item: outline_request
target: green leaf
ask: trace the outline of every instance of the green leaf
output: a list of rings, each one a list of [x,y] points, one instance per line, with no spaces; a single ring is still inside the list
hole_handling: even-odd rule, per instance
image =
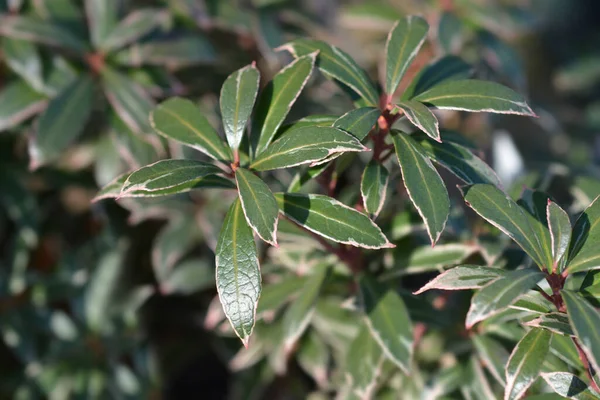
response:
[[[473,71],[473,67],[457,56],[448,55],[426,66],[402,95],[401,99],[410,99],[445,81],[456,80],[463,80],[469,78]]]
[[[317,62],[317,66],[323,73],[340,82],[362,97],[367,106],[378,106],[378,94],[376,89],[368,77],[364,70],[362,70],[350,56],[338,48],[321,41],[306,39],[298,39],[280,47],[276,50],[287,50],[296,58],[310,54],[319,51]]]
[[[254,150],[254,155],[259,155],[269,146],[288,114],[290,110],[305,86],[312,72],[316,60],[317,52],[315,52],[298,58],[281,70],[275,76],[264,89],[261,94],[258,102],[252,126],[251,142]]]
[[[130,174],[123,186],[120,196],[126,196],[130,193],[159,191],[163,194],[170,193],[178,193],[189,190],[205,177],[209,175],[217,174],[223,172],[218,167],[204,162],[192,160],[178,159],[171,159],[159,161],[141,168]]]
[[[381,114],[381,110],[373,107],[362,107],[350,111],[343,115],[333,122],[333,127],[340,129],[351,134],[361,141],[363,141],[367,136],[376,123]]]
[[[312,194],[282,193],[276,193],[275,197],[282,213],[290,219],[308,230],[335,242],[371,249],[395,247],[388,240],[377,225],[364,214],[359,212],[328,196]]]
[[[598,328],[600,325],[600,313],[584,298],[579,294],[566,290],[562,290],[561,294],[567,308],[567,313],[573,330],[588,358],[590,362],[596,371],[600,370],[600,331]]]
[[[81,133],[93,109],[94,91],[93,80],[88,76],[83,76],[70,85],[51,101],[39,120],[36,132],[30,147],[30,167],[34,169],[47,162],[58,158],[62,153]]]
[[[385,201],[389,177],[389,172],[383,165],[376,161],[371,161],[366,167],[363,173],[361,181],[361,194],[366,211],[373,216],[377,216],[381,210]]]
[[[575,336],[571,328],[568,317],[566,314],[555,312],[551,312],[553,313],[544,314],[535,319],[528,321],[523,325],[525,325],[538,328],[542,328],[554,333],[567,336]]]
[[[417,295],[429,290],[435,289],[444,290],[456,290],[477,289],[481,288],[497,278],[504,275],[505,271],[498,268],[486,267],[474,265],[464,265],[455,267],[443,272],[413,294]]]
[[[587,272],[579,290],[581,294],[587,298],[595,307],[600,307],[600,270],[591,270]]]
[[[571,238],[571,225],[568,214],[557,204],[549,200],[547,206],[547,222],[550,234],[552,246],[553,265],[559,267],[559,271],[562,271],[564,264],[564,256],[568,249]]]
[[[302,171],[298,171],[294,176],[286,192],[296,192],[300,190],[304,184],[322,174],[331,164],[325,163],[321,163],[315,166],[310,167]]]
[[[353,394],[362,399],[367,399],[372,398],[376,388],[377,379],[381,373],[382,366],[385,359],[381,347],[372,335],[367,325],[361,324],[361,327],[355,339],[350,343],[349,348],[353,350],[347,352],[344,364],[345,366],[345,380],[350,387]]]
[[[42,91],[44,87],[44,82],[42,61],[35,45],[29,41],[17,39],[5,38],[2,41],[2,49],[4,60],[13,72],[20,76],[33,88],[37,91]]]
[[[224,144],[214,129],[207,120],[200,112],[199,108],[190,101],[182,98],[175,97],[163,102],[152,111],[150,115],[150,121],[154,129],[161,135],[193,148],[217,160],[224,161],[231,160],[231,152]]]
[[[413,349],[413,339],[412,324],[406,307],[400,296],[392,289],[388,289],[369,276],[365,275],[359,279],[359,289],[362,306],[366,315],[366,320],[372,335],[379,344],[386,356],[406,373],[409,373]]]
[[[277,246],[276,234],[279,208],[276,200],[269,188],[262,180],[251,172],[242,168],[238,168],[235,172],[236,181],[242,206],[247,222],[258,235],[266,242],[274,246]]]
[[[420,94],[414,97],[413,100],[432,105],[440,109],[445,109],[478,112],[488,112],[506,114],[514,114],[530,116],[535,116],[535,114],[527,104],[522,96],[510,89],[497,83],[477,80],[452,80],[443,82]]]
[[[598,196],[580,216],[577,220],[573,229],[567,264],[567,270],[570,274],[581,271],[600,268],[600,249],[597,244],[600,243],[600,196]]]
[[[493,169],[482,160],[474,155],[472,151],[462,145],[445,140],[442,144],[431,140],[426,140],[420,141],[420,143],[426,154],[431,160],[443,167],[452,173],[467,184],[488,183],[497,186],[501,185],[500,181]]]
[[[163,66],[170,70],[174,70],[200,64],[206,64],[215,62],[216,58],[215,50],[210,42],[205,36],[198,34],[189,34],[170,38],[160,39],[134,44],[126,48],[121,50],[114,55],[114,60],[118,63],[122,65],[137,67],[144,65]]]
[[[5,85],[0,92],[0,132],[13,127],[30,118],[34,115],[42,111],[46,106],[48,101],[45,96],[33,90],[30,86],[19,80]]]
[[[600,399],[600,396],[593,391],[588,385],[576,376],[567,372],[556,372],[552,373],[543,373],[542,376],[548,385],[558,394],[569,399],[580,400],[596,400]]]
[[[241,203],[238,198],[230,208],[223,223],[215,252],[216,256],[216,278],[218,294],[224,311],[234,330],[246,348],[254,326],[258,299],[261,291],[261,278],[257,250],[253,235],[252,230],[247,224],[242,209]]]
[[[506,384],[504,375],[505,366],[509,358],[509,354],[505,349],[502,344],[489,335],[478,334],[473,336],[472,339],[474,346],[477,352],[478,358],[482,360],[482,362],[497,382],[503,386]]]
[[[424,132],[430,137],[436,141],[441,142],[438,120],[431,110],[423,104],[416,101],[407,100],[397,104],[397,107],[401,109],[412,124],[416,127]]]
[[[164,152],[162,148],[159,151],[153,144],[157,144],[155,135],[137,135],[113,112],[108,115],[108,122],[109,134],[112,144],[119,155],[119,159],[123,159],[128,165],[130,169],[137,169],[148,164],[156,161],[164,156]],[[154,138],[154,143],[149,139],[150,137]]]
[[[456,14],[450,11],[444,11],[440,17],[438,28],[438,39],[443,50],[447,53],[452,53],[457,52],[460,48],[465,36],[465,27],[462,21],[456,15]]]
[[[302,335],[308,326],[315,310],[315,306],[321,290],[331,270],[330,265],[322,264],[316,266],[304,284],[296,299],[292,303],[283,317],[284,335],[284,347],[286,354],[290,353],[297,341]]]
[[[420,145],[411,137],[404,133],[396,131],[392,136],[404,183],[410,198],[426,225],[432,244],[437,242],[445,226],[450,210],[450,203],[447,191],[443,181]]]
[[[422,17],[416,16],[408,16],[407,18],[397,21],[389,33],[386,45],[386,83],[385,88],[386,94],[391,97],[396,90],[402,78],[419,51],[426,39],[429,28],[428,24]]]
[[[102,41],[99,47],[104,52],[110,52],[118,49],[128,44],[136,41],[154,30],[168,21],[169,15],[166,11],[154,9],[139,9],[131,13],[118,23]]]
[[[544,277],[543,273],[538,270],[528,269],[520,269],[522,270],[510,271],[494,280],[476,293],[471,300],[471,306],[468,312],[466,320],[466,326],[469,330],[474,324],[494,315],[508,307],[514,303],[531,289]]]
[[[543,267],[547,266],[549,261],[544,248],[541,244],[538,236],[531,225],[526,211],[524,210],[502,191],[492,185],[486,184],[476,184],[462,189],[466,203],[483,218],[506,234],[518,244],[539,266]]]
[[[243,137],[247,123],[251,115],[259,88],[260,74],[255,65],[248,65],[230,75],[223,84],[220,95],[220,105],[222,118],[227,140],[231,148],[235,151],[238,149]]]
[[[269,313],[273,313],[283,306],[293,297],[295,297],[303,286],[306,278],[294,275],[274,283],[268,284],[262,288],[259,305],[258,303],[257,315],[261,316],[266,320]]]
[[[53,22],[32,17],[17,15],[0,15],[0,35],[12,38],[26,40],[64,48],[82,54],[88,51],[88,46],[76,36]]]
[[[312,377],[320,388],[326,388],[328,384],[328,370],[331,362],[330,351],[322,338],[314,331],[311,331],[307,333],[296,354],[296,359],[301,368]]]
[[[357,152],[369,150],[354,137],[336,128],[328,127],[308,126],[290,131],[274,142],[251,164],[250,168],[261,171],[286,168],[304,164],[316,163],[333,154],[347,152]]]
[[[118,21],[119,2],[115,1],[97,0],[85,0],[84,4],[91,40],[95,47],[97,47],[108,37]]]
[[[394,265],[383,274],[381,278],[384,279],[412,274],[418,274],[429,271],[438,271],[444,267],[451,266],[461,263],[467,258],[478,251],[478,248],[470,244],[452,243],[437,245],[434,248],[429,245],[423,245],[415,247],[414,243],[408,244],[404,242],[404,246],[398,248],[394,253]]]
[[[546,193],[525,188],[522,192],[521,198],[516,203],[526,211],[525,214],[528,220],[529,224],[533,229],[536,234],[534,239],[539,243],[544,255],[544,264],[542,264],[549,272],[552,271],[553,262],[552,251],[552,244],[551,235],[547,225],[547,205],[550,198]]]
[[[548,331],[540,329],[532,329],[522,338],[513,350],[506,366],[506,383],[504,399],[507,400],[520,399],[540,374],[544,360],[548,354],[552,337],[552,334]]]

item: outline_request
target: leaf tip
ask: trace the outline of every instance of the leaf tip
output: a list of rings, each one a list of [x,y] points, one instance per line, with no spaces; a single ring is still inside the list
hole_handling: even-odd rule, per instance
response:
[[[249,341],[250,337],[249,336],[241,337],[240,335],[240,340],[241,340],[243,345],[245,349],[248,349],[249,347]]]

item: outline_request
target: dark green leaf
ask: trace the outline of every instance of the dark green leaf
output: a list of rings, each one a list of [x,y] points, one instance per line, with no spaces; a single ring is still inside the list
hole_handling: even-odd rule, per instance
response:
[[[462,21],[457,17],[455,13],[448,11],[442,13],[439,21],[438,30],[438,34],[437,36],[441,46],[446,53],[452,53],[458,51],[463,40],[464,32],[464,27]]]
[[[132,173],[124,183],[120,197],[126,197],[130,194],[137,194],[141,192],[146,192],[151,193],[158,191],[162,194],[172,194],[190,190],[192,188],[206,176],[217,174],[222,172],[218,167],[201,161],[178,159],[171,159],[169,160],[162,160],[146,166]]]
[[[431,140],[423,140],[420,143],[424,150],[426,155],[436,163],[445,168],[467,184],[486,183],[492,184],[496,186],[500,186],[500,182],[498,177],[492,168],[479,158],[473,154],[471,150],[461,145],[445,140],[442,144]]]
[[[153,128],[160,134],[165,137],[191,147],[221,161],[231,160],[231,153],[219,137],[217,133],[200,111],[191,101],[180,98],[172,98],[158,105],[149,117]]]
[[[381,373],[382,366],[385,359],[380,346],[373,337],[369,329],[366,325],[362,324],[358,334],[349,346],[350,351],[346,352],[345,365],[345,377],[352,393],[357,397],[363,399],[372,398],[376,388],[377,379]]]
[[[281,46],[278,50],[287,50],[296,58],[313,53],[318,50],[317,66],[322,72],[344,84],[362,97],[368,106],[378,106],[378,96],[377,91],[365,72],[362,70],[350,56],[338,48],[321,41],[306,39],[298,39],[285,45]]]
[[[554,265],[560,267],[559,271],[562,271],[564,265],[563,258],[568,249],[571,238],[571,226],[569,217],[565,211],[560,206],[553,202],[549,201],[547,207],[547,222],[551,238],[552,246],[552,253]]]
[[[328,127],[308,126],[290,131],[274,142],[251,164],[250,168],[261,171],[284,168],[305,164],[315,163],[335,153],[352,152],[358,152],[368,150],[354,137],[336,128]]]
[[[30,146],[30,168],[36,168],[43,164],[56,158],[81,134],[93,108],[94,90],[92,78],[84,75],[68,87],[49,103],[45,111],[41,116],[38,122],[36,133]]]
[[[434,247],[430,245],[423,245],[415,248],[413,243],[409,247],[413,249],[408,253],[406,246],[400,247],[394,253],[394,266],[385,273],[382,277],[388,278],[412,274],[418,274],[428,271],[438,271],[443,268],[461,263],[469,256],[478,251],[477,247],[469,244],[452,243],[446,244],[439,244]]]
[[[567,264],[567,269],[569,273],[600,268],[600,248],[597,246],[600,241],[600,195],[590,205],[581,215],[577,220],[573,229]]]
[[[376,123],[382,111],[373,107],[362,107],[350,111],[343,115],[333,122],[333,127],[340,129],[351,134],[361,141],[365,139]]]
[[[319,296],[321,289],[331,270],[330,265],[322,264],[315,267],[312,273],[307,279],[297,297],[287,310],[283,318],[284,334],[284,348],[286,353],[289,354],[296,342],[301,336],[307,328],[315,309],[316,302]]]
[[[546,329],[551,332],[562,335],[571,336],[575,336],[571,328],[568,317],[566,314],[555,312],[552,313],[544,314],[535,319],[528,321],[524,324],[528,326]]]
[[[407,100],[396,105],[401,109],[412,124],[424,132],[430,137],[438,142],[441,142],[438,120],[431,110],[423,104],[416,101]]]
[[[164,10],[148,9],[138,9],[119,22],[101,42],[99,47],[105,52],[111,52],[137,40],[151,32],[168,21],[169,15]]]
[[[36,92],[30,87],[22,81],[8,83],[0,92],[0,132],[11,128],[28,119],[34,115],[42,111],[46,106],[48,101],[45,96]]]
[[[279,211],[277,202],[269,188],[262,180],[251,172],[242,168],[238,168],[235,172],[236,180],[240,198],[245,216],[248,223],[257,234],[266,242],[277,247],[277,240],[276,236],[277,230],[278,213]]]
[[[552,334],[548,331],[541,329],[532,329],[521,339],[514,349],[510,357],[506,366],[506,375],[505,400],[519,400],[527,390],[533,383],[540,373],[545,359],[549,351]]]
[[[155,146],[157,143],[155,135],[137,135],[114,113],[109,113],[109,124],[110,140],[118,153],[120,159],[124,160],[128,165],[130,169],[137,169],[148,164],[156,161],[165,156],[162,147],[159,151]],[[151,137],[155,141],[149,140]]]
[[[369,276],[365,275],[359,279],[359,289],[362,306],[366,315],[368,325],[372,335],[379,344],[387,357],[405,372],[409,373],[413,349],[413,339],[412,324],[406,307],[400,296],[392,289],[385,287]]]
[[[317,53],[316,52],[298,58],[294,61],[278,72],[261,93],[256,110],[255,117],[253,121],[251,140],[255,155],[261,154],[270,144],[307,82],[313,69]]]
[[[231,74],[227,78],[222,87],[220,97],[220,105],[222,118],[227,140],[231,148],[235,151],[238,149],[241,142],[249,119],[252,113],[259,87],[260,75],[258,69],[253,65],[249,65]]]
[[[576,376],[567,372],[555,372],[553,373],[546,373],[542,374],[543,378],[554,391],[560,395],[569,399],[580,400],[596,400],[600,399],[600,396],[593,391],[588,385]]]
[[[505,273],[504,275],[494,280],[476,293],[471,300],[471,306],[467,315],[466,322],[466,328],[471,328],[474,324],[500,312],[516,302],[519,298],[530,290],[544,277],[543,273],[538,270],[530,269],[523,269]]]
[[[538,236],[531,225],[525,210],[520,207],[502,191],[492,185],[486,184],[476,184],[463,189],[465,200],[472,209],[489,222],[513,239],[538,265],[543,267],[547,266],[549,261],[544,248],[541,244]]]
[[[510,89],[497,83],[477,80],[453,80],[443,82],[420,94],[413,98],[413,100],[432,105],[440,109],[446,109],[479,112],[479,111],[506,114],[514,114],[530,116],[535,116],[535,114],[527,104],[522,96]]]
[[[374,249],[394,247],[383,234],[378,226],[364,214],[357,211],[330,197],[313,194],[276,193],[275,195],[281,211],[286,216],[301,226],[317,234],[333,241],[359,247]]]
[[[437,242],[445,226],[450,210],[450,203],[445,185],[422,148],[413,138],[404,133],[396,131],[393,136],[396,153],[401,169],[403,180],[410,198],[426,225],[432,244]]]
[[[551,235],[547,225],[547,205],[550,198],[546,193],[525,188],[522,192],[521,197],[516,203],[526,211],[525,214],[529,224],[533,229],[536,234],[535,239],[539,243],[544,255],[544,264],[541,265],[551,272],[553,264]]]
[[[505,386],[504,369],[509,358],[509,354],[503,346],[491,336],[479,334],[473,336],[472,340],[479,358],[497,382],[503,386]]]
[[[17,39],[5,38],[2,41],[2,48],[4,60],[13,72],[20,76],[33,88],[37,91],[42,91],[44,87],[44,82],[42,61],[35,45],[29,41]]]
[[[425,67],[419,75],[407,89],[402,96],[402,99],[409,99],[445,81],[456,80],[462,80],[470,77],[473,71],[472,67],[460,58],[456,56],[445,56]]]
[[[415,294],[419,294],[425,291],[433,289],[448,290],[456,290],[477,289],[481,288],[500,276],[504,275],[505,271],[498,268],[486,267],[474,265],[462,265],[450,269],[442,273],[418,290]]]
[[[296,355],[298,363],[304,371],[312,377],[320,388],[326,388],[328,383],[328,371],[330,363],[330,352],[324,341],[320,337],[316,332],[310,331],[305,337],[300,346]]]
[[[152,65],[163,66],[171,70],[178,69],[199,64],[211,63],[215,61],[216,57],[215,51],[208,39],[198,34],[193,35],[187,35],[171,38],[149,41],[138,44],[134,44],[118,52],[114,57],[115,61],[122,65],[131,66]]]
[[[87,45],[76,36],[53,22],[25,16],[15,15],[0,15],[0,35],[13,38],[42,43],[54,46],[61,47],[81,53],[85,53],[88,49]]]
[[[409,16],[396,22],[388,36],[386,46],[386,79],[385,92],[391,97],[396,90],[402,78],[419,51],[426,39],[429,28],[428,24],[422,17],[416,16]]]
[[[258,299],[261,291],[261,278],[257,250],[253,235],[252,230],[247,224],[242,209],[241,203],[238,198],[230,208],[223,223],[215,252],[216,256],[216,274],[217,288],[224,311],[234,330],[246,347],[254,326]]]
[[[600,330],[597,328],[600,327],[600,314],[585,298],[578,294],[567,290],[562,290],[561,294],[567,308],[567,313],[574,332],[585,352],[590,362],[596,371],[600,370]]]
[[[316,178],[326,170],[330,165],[329,163],[320,163],[320,164],[310,167],[302,171],[297,172],[290,184],[287,191],[290,192],[295,192],[299,191],[302,186],[309,181]]]
[[[389,172],[383,165],[375,161],[371,161],[366,167],[363,173],[360,188],[364,206],[367,212],[372,215],[377,216],[381,210],[385,201],[389,177]]]
[[[92,43],[97,47],[108,37],[118,21],[119,3],[118,1],[97,0],[85,0],[85,9]]]

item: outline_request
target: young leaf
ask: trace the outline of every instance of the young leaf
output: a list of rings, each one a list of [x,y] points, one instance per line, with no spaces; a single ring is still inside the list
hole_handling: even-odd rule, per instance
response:
[[[266,242],[277,247],[277,239],[276,239],[278,215],[279,210],[277,202],[269,188],[262,180],[251,172],[242,168],[238,168],[235,172],[236,181],[242,206],[247,222],[258,235]]]
[[[566,212],[557,204],[549,200],[547,206],[547,221],[552,243],[552,254],[554,263],[553,265],[560,267],[560,271],[564,265],[563,258],[564,255],[568,249],[571,238],[571,226],[569,218]]]
[[[46,106],[48,101],[45,96],[35,91],[29,86],[22,81],[18,80],[7,84],[0,90],[0,132],[13,127],[26,120],[43,110]]]
[[[361,181],[361,194],[366,211],[370,214],[376,216],[378,215],[382,208],[385,200],[389,178],[389,172],[383,165],[375,161],[371,161],[366,167],[363,173]]]
[[[440,176],[424,153],[420,145],[410,136],[401,132],[394,132],[393,139],[405,186],[410,198],[426,225],[432,244],[436,243],[444,229],[450,210],[450,202],[446,188]]]
[[[600,325],[600,312],[593,307],[588,301],[579,294],[566,290],[562,290],[561,294],[567,308],[567,313],[572,327],[591,364],[596,371],[600,370],[600,332],[598,328]]]
[[[535,116],[535,114],[527,104],[522,96],[510,89],[497,83],[477,80],[455,80],[453,81],[445,81],[414,97],[413,100],[432,105],[440,109],[446,109],[477,112],[488,112],[506,114],[514,114],[530,116]]]
[[[537,318],[526,322],[524,325],[540,328],[546,329],[551,332],[562,335],[569,336],[575,336],[569,322],[568,316],[566,314],[555,312],[554,312],[541,315]]]
[[[280,71],[275,76],[262,92],[259,99],[252,125],[251,142],[253,146],[255,155],[262,153],[269,145],[297,99],[307,82],[313,69],[317,53],[316,52],[298,58]]]
[[[543,273],[538,270],[528,269],[511,271],[496,279],[481,289],[473,296],[466,320],[466,326],[469,330],[474,324],[500,312],[514,303],[544,277]]]
[[[230,75],[223,84],[220,95],[220,107],[227,140],[231,148],[235,151],[238,149],[241,142],[249,119],[251,115],[259,88],[260,74],[257,68],[253,65],[248,65]]]
[[[420,142],[420,143],[426,154],[431,160],[443,167],[452,173],[467,184],[488,183],[497,186],[501,185],[500,181],[494,170],[467,148],[459,144],[446,140],[442,143],[426,139]]]
[[[380,374],[383,363],[385,359],[381,347],[373,337],[369,329],[366,325],[362,324],[358,334],[348,347],[353,350],[346,353],[345,366],[345,377],[352,393],[361,399],[367,399],[372,397],[376,388],[376,381]]]
[[[530,223],[525,211],[520,207],[501,190],[489,184],[477,184],[463,188],[464,197],[467,204],[482,217],[513,239],[538,265],[543,267],[548,265],[546,253],[539,241],[538,237]]]
[[[389,359],[401,368],[405,373],[409,373],[413,349],[413,339],[412,324],[406,307],[400,296],[392,289],[388,289],[369,276],[365,275],[358,282],[362,306],[366,315],[367,324],[373,336]]]
[[[280,47],[276,50],[287,50],[296,58],[310,54],[319,51],[317,62],[318,68],[325,74],[347,86],[363,98],[367,106],[378,106],[378,96],[377,91],[365,72],[362,70],[350,56],[338,48],[321,41],[306,39],[298,39]]]
[[[338,129],[330,127],[307,126],[288,132],[269,146],[249,167],[261,171],[285,168],[305,164],[317,162],[335,153],[350,152],[357,152],[369,150],[354,137]]]
[[[178,159],[172,159],[168,160],[161,160],[141,168],[130,174],[123,185],[122,189],[121,196],[126,196],[130,193],[141,192],[151,192],[159,191],[163,194],[168,193],[179,193],[193,187],[200,181],[207,176],[217,174],[223,172],[218,167],[204,162],[192,160]]]
[[[214,129],[196,106],[191,101],[181,98],[174,97],[163,102],[152,111],[150,115],[150,121],[154,129],[161,135],[193,148],[217,160],[224,161],[231,160],[231,152],[224,144]]]
[[[99,46],[111,32],[117,23],[119,7],[119,3],[115,1],[97,0],[85,0],[85,8],[90,34],[91,40],[95,47]]]
[[[246,348],[254,326],[258,299],[261,291],[261,278],[257,250],[253,235],[252,230],[247,224],[242,209],[241,203],[238,198],[231,206],[223,223],[215,252],[216,256],[216,275],[217,289],[224,311],[234,330]]]
[[[600,196],[598,196],[582,214],[577,220],[573,229],[572,237],[568,255],[567,270],[570,274],[581,271],[600,268],[600,247],[596,244],[600,243]]]
[[[362,107],[350,111],[340,117],[334,122],[332,126],[342,130],[351,134],[361,141],[365,139],[377,121],[382,111],[373,107]]]
[[[332,198],[323,195],[309,194],[276,193],[275,196],[282,213],[301,226],[321,236],[333,241],[358,247],[373,249],[394,247],[383,234],[378,226],[364,214],[357,211]]]
[[[548,385],[558,394],[569,399],[580,400],[596,400],[600,399],[600,396],[584,382],[576,376],[567,372],[554,372],[552,373],[543,373],[542,376]]]
[[[328,276],[331,269],[328,265],[323,264],[316,267],[313,272],[304,284],[302,289],[283,317],[284,335],[284,348],[286,353],[289,354],[298,339],[299,339],[306,329],[314,312],[316,303],[322,287]]]
[[[30,164],[31,168],[35,168],[60,156],[67,146],[71,144],[81,133],[92,111],[94,95],[94,89],[91,77],[83,76],[70,85],[51,101],[46,109],[39,119],[35,136],[30,144],[30,153],[31,157]]]
[[[541,329],[532,329],[522,338],[513,350],[506,366],[506,382],[504,400],[517,400],[521,398],[526,391],[533,383],[540,373],[545,359],[549,351],[552,334],[548,331]]]
[[[497,278],[504,275],[505,271],[498,268],[486,267],[474,265],[464,265],[455,267],[443,272],[413,294],[417,295],[431,289],[448,290],[456,290],[477,289],[481,288]]]
[[[396,105],[401,109],[412,124],[424,132],[430,137],[436,141],[441,142],[438,120],[431,110],[423,104],[416,101],[407,100]]]
[[[70,32],[64,29],[57,24],[49,21],[36,18],[18,15],[0,15],[0,35],[12,38],[26,40],[64,48],[82,54],[88,50],[86,43]]]
[[[426,39],[429,27],[427,23],[423,18],[416,16],[408,16],[407,18],[397,21],[389,33],[386,45],[386,83],[385,88],[386,94],[391,97],[396,90],[402,78],[419,51]]]
[[[148,9],[138,9],[130,14],[118,23],[104,39],[100,44],[100,49],[106,52],[111,52],[137,40],[142,37],[148,34],[158,27],[166,22],[169,17],[168,13],[162,10]]]

